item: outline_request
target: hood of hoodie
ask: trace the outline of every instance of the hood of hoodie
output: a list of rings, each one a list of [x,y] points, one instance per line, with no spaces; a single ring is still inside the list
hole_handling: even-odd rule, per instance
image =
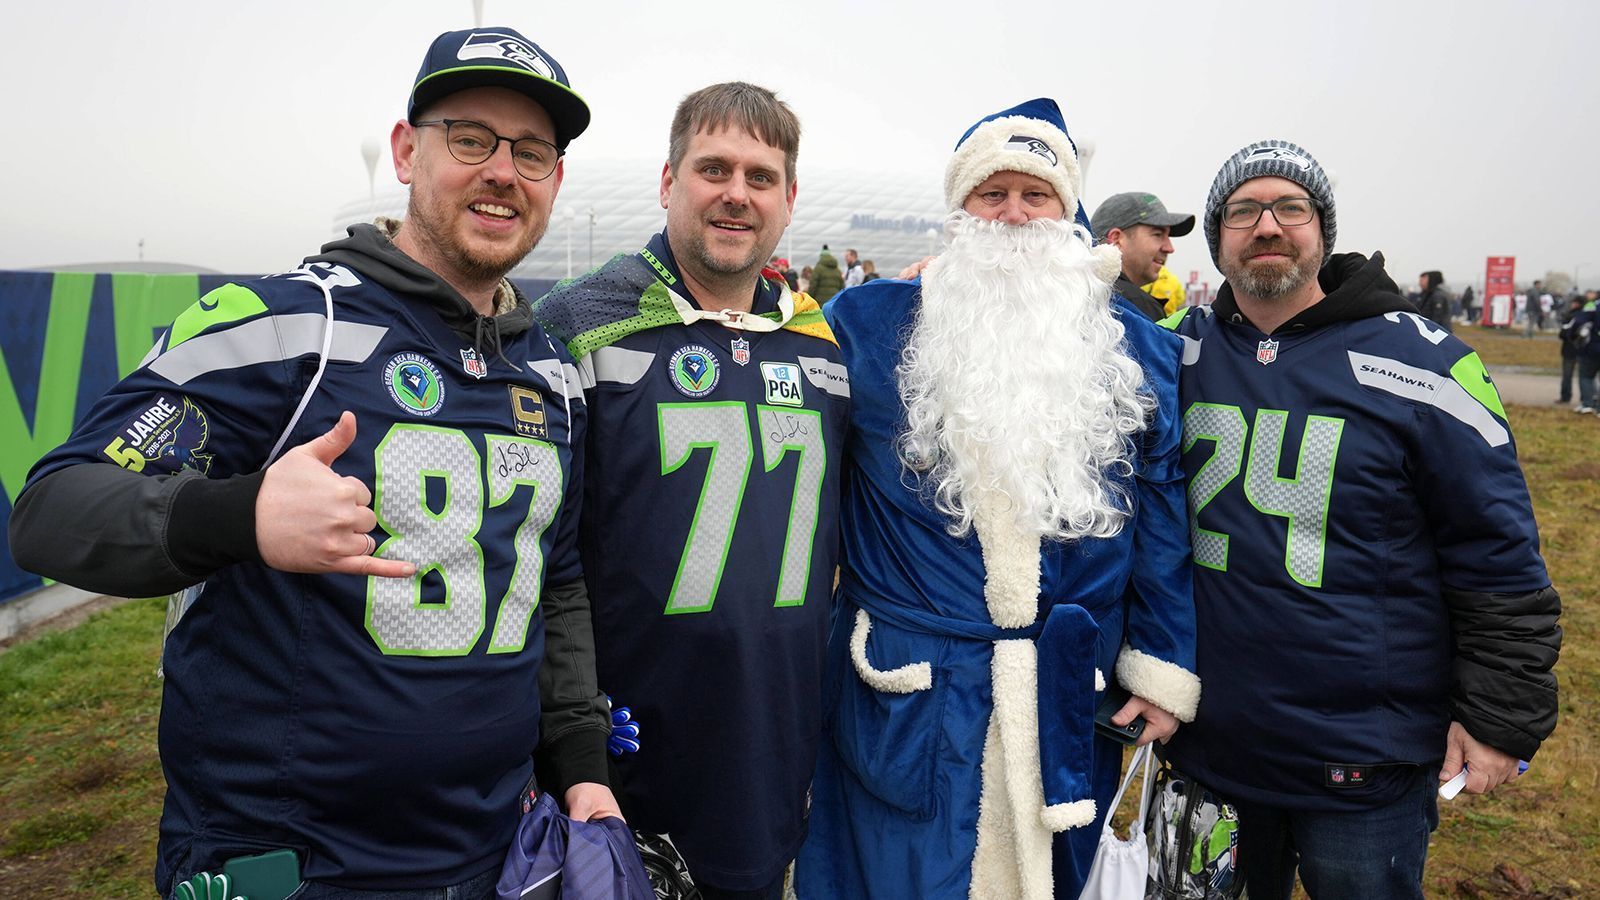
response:
[[[1384,269],[1384,258],[1382,252],[1375,252],[1370,259],[1358,253],[1334,254],[1318,273],[1318,281],[1325,295],[1323,299],[1285,322],[1273,334],[1283,334],[1307,331],[1341,322],[1362,319],[1395,311],[1417,313],[1417,307],[1406,299]],[[1239,309],[1231,284],[1225,281],[1212,305],[1213,313],[1232,323],[1254,325]]]
[[[508,280],[502,280],[502,290],[510,289],[514,302],[509,310],[491,317],[479,314],[465,298],[435,273],[401,251],[380,226],[364,223],[349,226],[347,237],[324,245],[319,254],[307,258],[306,262],[325,262],[345,265],[395,294],[431,306],[453,331],[468,341],[487,359],[504,358],[501,349],[504,338],[514,337],[528,330],[533,322],[531,306],[522,293]]]

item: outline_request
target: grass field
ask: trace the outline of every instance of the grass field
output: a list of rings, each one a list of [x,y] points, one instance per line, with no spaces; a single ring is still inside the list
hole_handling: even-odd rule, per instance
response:
[[[1554,332],[1541,333],[1530,339],[1524,336],[1521,330],[1506,330],[1473,326],[1457,326],[1454,334],[1475,349],[1491,369],[1509,366],[1521,371],[1540,373],[1560,374],[1560,344]]]
[[[161,601],[143,600],[118,606],[69,631],[50,633],[0,654],[0,875],[0,897],[148,897],[163,783],[154,748],[160,684],[155,677],[164,607]],[[1512,407],[1510,413],[1540,524],[1546,561],[1563,598],[1565,642],[1558,670],[1562,694],[1560,725],[1522,780],[1488,797],[1463,796],[1443,806],[1425,883],[1429,897],[1600,898],[1600,758],[1588,751],[1600,736],[1600,646],[1600,614],[1592,604],[1600,593],[1600,421],[1558,409]],[[1520,344],[1550,344],[1507,335],[1468,335],[1491,366],[1511,364]]]

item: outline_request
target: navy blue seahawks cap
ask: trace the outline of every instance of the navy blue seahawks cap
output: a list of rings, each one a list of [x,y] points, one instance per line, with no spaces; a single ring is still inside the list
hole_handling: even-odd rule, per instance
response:
[[[590,125],[590,109],[573,89],[563,68],[551,55],[513,29],[502,27],[484,27],[441,34],[429,47],[417,76],[408,105],[407,119],[414,124],[427,106],[450,94],[474,87],[504,87],[520,92],[539,103],[552,118],[559,148],[563,148]]]

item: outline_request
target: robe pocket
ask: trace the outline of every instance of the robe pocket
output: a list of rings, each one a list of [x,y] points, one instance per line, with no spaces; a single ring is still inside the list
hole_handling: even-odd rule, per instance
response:
[[[946,682],[936,677],[948,639],[905,631],[865,619],[865,611],[858,611],[851,643],[852,667],[841,680],[832,738],[842,760],[869,792],[889,805],[923,822],[934,815],[933,779],[939,745],[942,740]]]

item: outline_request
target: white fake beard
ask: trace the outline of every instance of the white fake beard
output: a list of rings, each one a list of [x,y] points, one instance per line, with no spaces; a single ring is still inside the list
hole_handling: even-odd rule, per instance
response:
[[[948,250],[928,266],[923,278],[921,304],[896,372],[907,425],[898,447],[903,463],[924,474],[935,508],[952,519],[947,531],[958,537],[970,533],[977,492],[998,492],[1008,498],[1019,528],[1048,540],[1114,536],[1129,515],[1130,502],[1107,477],[1132,472],[1133,435],[1141,431],[1156,402],[1140,392],[1144,374],[1123,348],[1124,329],[1110,307],[1110,286],[1094,277],[1087,235],[1070,221],[1037,219],[1016,227],[956,212],[945,223]]]

